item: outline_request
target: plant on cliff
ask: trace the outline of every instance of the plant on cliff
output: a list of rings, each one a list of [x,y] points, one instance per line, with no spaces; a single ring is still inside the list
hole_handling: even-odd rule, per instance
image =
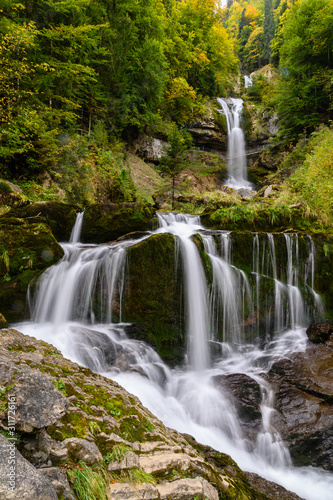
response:
[[[175,182],[178,175],[187,165],[186,156],[186,152],[189,148],[191,144],[191,138],[188,134],[178,129],[178,128],[175,124],[168,136],[169,146],[164,148],[165,154],[160,160],[159,166],[160,170],[168,175],[172,180],[172,210],[174,207]]]

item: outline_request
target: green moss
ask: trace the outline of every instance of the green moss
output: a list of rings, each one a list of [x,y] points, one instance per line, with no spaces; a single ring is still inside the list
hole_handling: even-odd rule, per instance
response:
[[[148,440],[147,441],[151,440],[151,433],[154,429],[154,428],[148,419],[139,414],[125,417],[120,420],[120,431],[119,435],[124,439],[131,442]]]
[[[65,416],[60,419],[59,423],[48,427],[47,430],[48,434],[55,439],[62,441],[67,438],[73,437],[82,438],[86,437],[89,429],[89,425],[87,419],[83,416],[77,413],[67,412]]]
[[[164,233],[153,235],[141,242],[127,249],[128,272],[123,295],[123,321],[136,324],[137,327],[128,328],[128,335],[139,339],[143,339],[157,348],[158,353],[171,364],[175,364],[181,361],[184,348],[184,322],[182,306],[183,287],[182,289],[182,267],[181,262],[175,262],[175,237],[170,234]]]
[[[82,242],[100,243],[112,241],[125,234],[136,231],[143,231],[152,229],[153,219],[155,213],[155,209],[150,204],[142,205],[138,203],[123,203],[119,205],[111,204],[94,204],[87,208],[84,215],[82,227]]]

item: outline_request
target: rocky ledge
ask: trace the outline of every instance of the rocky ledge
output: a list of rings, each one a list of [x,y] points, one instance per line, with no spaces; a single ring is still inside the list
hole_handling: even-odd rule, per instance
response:
[[[256,475],[243,473],[229,456],[199,444],[192,438],[167,428],[146,409],[137,398],[128,393],[116,383],[66,359],[53,346],[10,329],[2,329],[0,333],[0,499],[9,500],[16,498],[40,500],[59,499],[121,499],[210,500],[226,499],[259,500],[297,500],[296,495],[275,484],[263,480]]]

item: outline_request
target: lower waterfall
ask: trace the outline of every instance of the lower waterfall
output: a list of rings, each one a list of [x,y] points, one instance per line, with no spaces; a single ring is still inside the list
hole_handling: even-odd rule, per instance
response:
[[[200,226],[200,217],[160,213],[158,230],[139,237],[99,246],[77,243],[63,243],[64,257],[58,264],[48,269],[41,277],[34,291],[29,294],[32,321],[15,325],[21,332],[52,343],[69,358],[117,381],[126,389],[139,397],[143,404],[168,426],[194,436],[196,440],[230,455],[242,469],[253,472],[278,483],[308,500],[332,500],[333,474],[312,467],[294,468],[287,448],[273,424],[274,393],[265,375],[275,361],[305,350],[307,341],[305,330],[310,318],[319,318],[322,312],[320,298],[313,289],[314,261],[314,246],[310,237],[304,236],[306,253],[301,259],[298,235],[282,234],[278,241],[283,247],[283,255],[277,254],[275,236],[252,234],[253,244],[248,250],[249,273],[236,266],[233,259],[233,237],[228,231],[209,231]],[[181,262],[184,281],[184,313],[187,342],[183,365],[173,369],[167,366],[153,349],[145,342],[131,339],[126,335],[128,325],[122,322],[121,306],[126,274],[126,249],[156,234],[166,232],[175,236],[175,260]],[[237,413],[224,381],[237,374],[248,377],[259,385],[261,396],[261,427],[252,439],[245,438]],[[203,265],[203,255],[211,274],[210,281]],[[115,309],[115,298],[121,307]],[[79,241],[79,234],[75,233],[75,241]]]

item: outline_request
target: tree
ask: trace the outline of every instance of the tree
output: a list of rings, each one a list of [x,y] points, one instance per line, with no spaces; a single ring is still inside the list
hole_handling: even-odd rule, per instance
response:
[[[169,145],[164,148],[165,155],[161,157],[159,165],[160,170],[168,175],[172,180],[172,210],[174,207],[174,203],[175,181],[180,172],[187,166],[186,157],[186,152],[191,145],[192,140],[189,134],[184,132],[180,131],[176,125],[174,125],[169,133],[168,138]]]
[[[263,29],[264,27],[263,41],[264,45],[263,54],[263,60],[264,64],[268,64],[270,60],[271,52],[271,42],[274,36],[275,26],[273,11],[272,0],[265,0],[265,7],[264,24]]]

